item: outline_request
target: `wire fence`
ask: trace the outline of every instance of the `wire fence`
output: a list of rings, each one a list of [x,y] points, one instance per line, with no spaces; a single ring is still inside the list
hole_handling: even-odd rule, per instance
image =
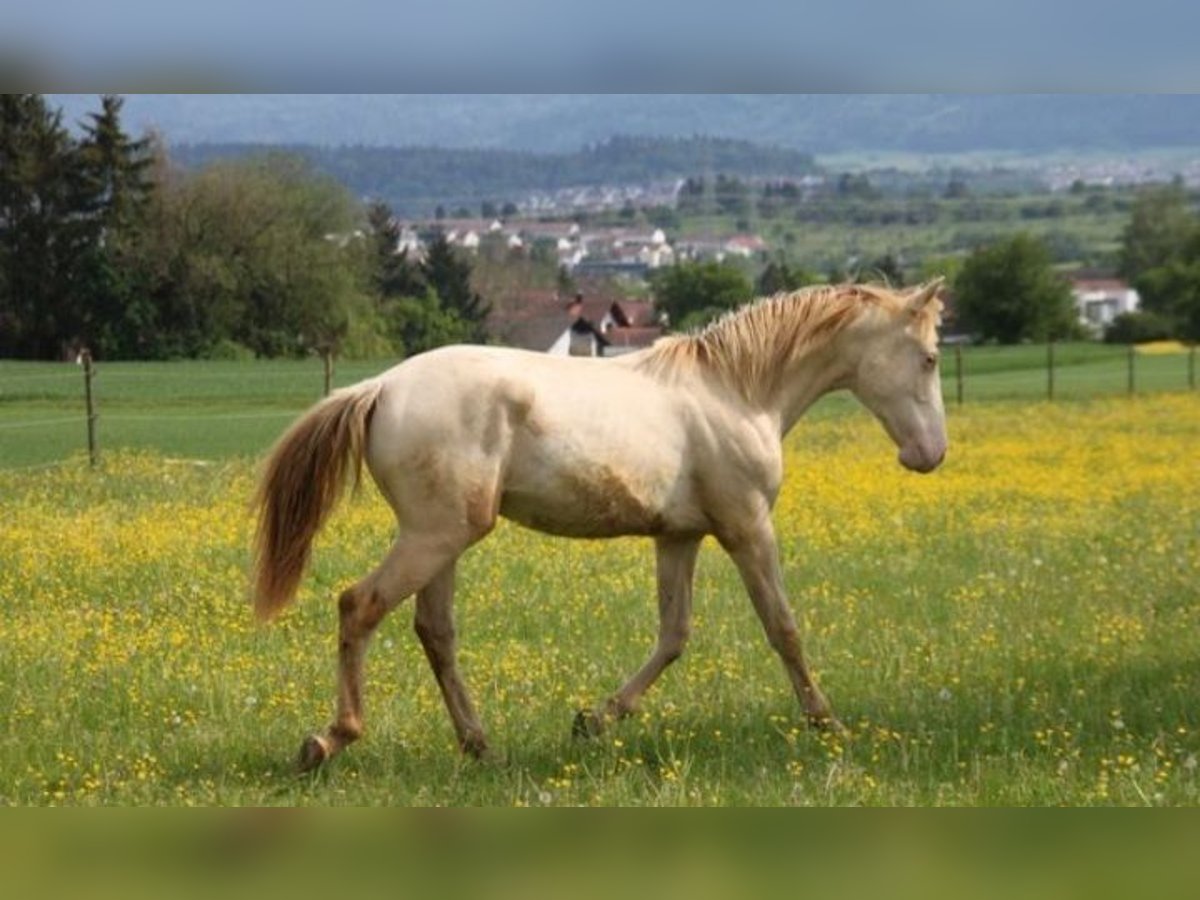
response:
[[[35,471],[82,459],[97,463],[106,449],[127,448],[144,449],[191,460],[211,460],[258,454],[270,446],[290,420],[326,393],[326,375],[332,388],[349,384],[384,370],[392,361],[343,361],[329,374],[320,359],[256,362],[95,363],[82,357],[79,364],[0,361],[0,472]],[[1121,346],[1076,343],[1014,347],[946,346],[942,351],[943,392],[948,407],[1003,400],[1058,401],[1196,389],[1196,348],[1177,345]]]

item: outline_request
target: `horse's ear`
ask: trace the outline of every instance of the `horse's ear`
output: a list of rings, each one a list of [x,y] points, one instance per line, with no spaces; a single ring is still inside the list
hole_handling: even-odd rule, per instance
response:
[[[944,277],[939,276],[916,288],[908,300],[907,307],[910,312],[917,313],[922,311],[937,295],[944,282]]]

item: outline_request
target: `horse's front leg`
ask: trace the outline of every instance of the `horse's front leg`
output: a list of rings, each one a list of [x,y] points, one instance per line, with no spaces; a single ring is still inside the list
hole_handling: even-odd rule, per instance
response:
[[[625,717],[635,710],[639,699],[669,665],[681,655],[689,636],[694,570],[700,542],[700,537],[660,537],[656,543],[657,582],[660,625],[656,647],[647,661],[607,702],[597,709],[581,711],[576,718],[573,732],[580,736],[594,735],[603,731],[608,722]]]
[[[810,724],[821,729],[840,731],[844,729],[833,715],[829,704],[809,672],[801,646],[797,625],[786,599],[774,531],[767,511],[755,517],[752,526],[719,536],[721,542],[735,563],[766,633],[769,642],[781,659]]]

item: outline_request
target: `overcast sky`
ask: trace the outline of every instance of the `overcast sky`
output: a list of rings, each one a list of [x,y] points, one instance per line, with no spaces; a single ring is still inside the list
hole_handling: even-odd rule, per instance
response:
[[[1200,4],[1178,0],[1143,0],[1137,3],[1008,0],[1004,4],[964,0],[784,4],[762,0],[730,2],[663,0],[650,4],[620,0],[583,4],[529,0],[447,0],[423,4],[354,0],[317,4],[215,0],[183,4],[129,0],[27,0],[6,5],[0,37],[0,60],[38,69],[62,90],[214,89],[443,91],[684,90],[1200,90],[1200,64],[1194,50]]]

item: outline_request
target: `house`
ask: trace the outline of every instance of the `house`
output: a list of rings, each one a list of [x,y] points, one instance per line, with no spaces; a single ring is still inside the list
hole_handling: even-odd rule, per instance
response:
[[[681,257],[694,260],[711,259],[721,262],[730,257],[748,259],[769,251],[769,245],[761,236],[750,234],[736,234],[729,237],[710,235],[699,235],[678,242],[678,251]]]
[[[506,320],[492,323],[493,332],[511,346],[565,356],[615,356],[647,347],[663,334],[663,329],[656,319],[652,303],[618,297],[577,295],[569,301],[562,300],[554,291],[528,291],[518,309],[507,316]]]
[[[1098,336],[1119,315],[1137,311],[1141,305],[1138,292],[1124,281],[1114,277],[1076,277],[1071,280],[1071,288],[1079,322]]]
[[[415,228],[404,224],[400,229],[396,247],[394,252],[398,254],[405,254],[410,261],[422,261],[425,257],[425,245]]]

